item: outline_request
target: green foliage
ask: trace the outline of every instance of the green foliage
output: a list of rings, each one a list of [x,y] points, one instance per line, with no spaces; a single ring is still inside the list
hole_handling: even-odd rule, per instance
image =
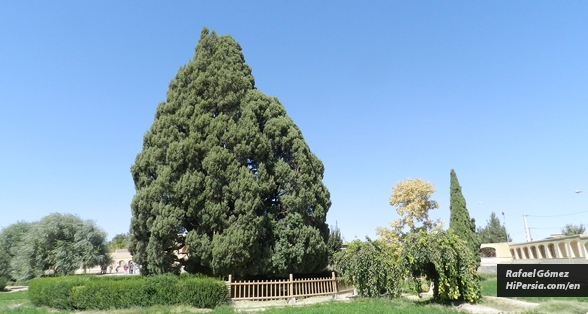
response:
[[[427,233],[421,232],[408,234],[403,244],[399,262],[400,269],[406,269],[415,281],[424,276],[434,282],[434,298],[443,301],[462,300],[473,303],[479,301],[481,297],[479,278],[477,272],[478,262],[473,253],[468,248],[463,240],[450,229],[449,231],[439,231]],[[417,288],[421,282],[415,282]]]
[[[419,230],[428,231],[442,227],[441,219],[434,222],[429,218],[429,212],[439,207],[438,203],[430,198],[435,191],[435,187],[431,182],[416,178],[418,179],[408,179],[398,182],[393,188],[393,192],[390,198],[390,205],[397,207],[397,212],[400,218],[390,223],[391,229],[379,227],[376,230],[376,234],[380,236],[379,240],[391,246],[396,246],[400,245],[407,233],[418,232]]]
[[[74,276],[70,277],[53,277],[37,278],[29,281],[29,296],[32,303],[36,306],[45,306],[62,309],[71,309],[71,290],[77,286],[81,286],[86,282],[90,280],[90,276]]]
[[[2,229],[0,233],[0,277],[5,277],[11,279],[16,278],[14,266],[16,266],[15,256],[22,244],[23,237],[30,231],[32,224],[20,221]]]
[[[101,310],[118,309],[136,307],[147,307],[157,305],[187,305],[199,308],[212,308],[224,304],[228,297],[228,291],[224,282],[208,278],[198,278],[191,276],[179,276],[167,274],[156,276],[97,277],[95,276],[82,276],[43,278],[32,279],[29,287],[30,299],[35,306],[46,306],[59,309],[76,310],[87,310],[92,309]]]
[[[455,172],[452,168],[450,174],[451,181],[450,182],[450,223],[449,228],[455,231],[456,236],[457,235],[465,241],[466,245],[476,258],[479,265],[480,259],[480,240],[476,233],[476,229],[475,220],[470,218],[470,216],[466,206],[466,202]]]
[[[480,243],[490,243],[511,242],[512,238],[507,234],[506,229],[503,225],[501,225],[499,220],[494,212],[492,212],[490,218],[487,222],[487,224],[484,228],[478,227],[477,232]]]
[[[128,249],[128,248],[130,244],[130,234],[128,233],[124,233],[122,234],[118,234],[114,236],[112,240],[107,243],[108,248],[110,252],[114,252],[118,249]]]
[[[329,249],[329,254],[328,265],[333,265],[334,259],[333,261],[334,255],[338,252],[339,252],[342,247],[343,243],[343,241],[340,230],[336,225],[335,227],[331,227],[328,240],[327,243],[328,251]]]
[[[252,276],[256,275],[285,276],[289,273],[310,273],[325,268],[328,259],[326,214],[331,204],[328,191],[322,182],[324,169],[322,162],[311,152],[300,131],[277,98],[266,96],[254,87],[254,79],[237,42],[228,36],[218,36],[204,27],[192,61],[180,68],[169,86],[166,101],[158,105],[152,126],[144,136],[143,147],[131,169],[136,191],[131,206],[132,210],[130,251],[137,262],[142,265],[142,274],[158,274],[179,271],[183,265],[187,271],[218,275]],[[185,247],[189,259],[178,258],[175,253]]]
[[[0,291],[4,289],[6,287],[8,280],[8,278],[4,276],[0,276]]]
[[[33,223],[27,233],[22,236],[20,243],[16,246],[11,264],[14,276],[18,280],[25,280],[43,275],[46,271],[50,270],[57,275],[63,275],[72,274],[80,268],[87,269],[110,261],[105,242],[106,233],[99,229],[94,222],[89,220],[85,221],[74,215],[54,213],[42,218],[39,222]]]
[[[387,291],[389,297],[397,297],[400,293],[400,284],[402,277],[401,271],[397,266],[397,259],[392,248],[378,241],[371,241],[368,237],[367,242],[363,242],[356,240],[349,244],[346,250],[340,252],[335,255],[335,269],[344,278],[346,282],[352,282],[357,290],[358,294],[363,297],[376,297]]]
[[[561,231],[562,234],[568,236],[573,235],[584,234],[586,230],[586,228],[583,224],[577,225],[570,224],[566,224],[566,225]]]

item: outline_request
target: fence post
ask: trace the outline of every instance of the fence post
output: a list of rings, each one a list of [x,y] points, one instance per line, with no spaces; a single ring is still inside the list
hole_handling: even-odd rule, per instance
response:
[[[337,285],[336,277],[335,272],[332,272],[332,279],[333,295],[333,299],[335,299],[337,295],[338,292]]]
[[[289,295],[291,304],[295,304],[294,289],[293,274],[289,274]]]
[[[232,295],[231,282],[232,284],[232,275],[230,274],[229,273],[228,278],[227,287],[229,292],[229,296],[230,298],[234,297]]]

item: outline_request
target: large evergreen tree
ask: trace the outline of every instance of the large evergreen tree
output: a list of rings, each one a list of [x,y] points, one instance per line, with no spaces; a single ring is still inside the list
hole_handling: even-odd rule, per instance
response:
[[[292,273],[307,273],[322,269],[327,265],[329,228],[326,223],[326,215],[331,203],[329,193],[322,181],[324,169],[322,162],[311,152],[299,129],[288,116],[278,98],[267,96],[255,89],[250,67],[245,63],[240,45],[229,36],[218,36],[204,27],[191,62],[180,68],[169,86],[166,101],[158,105],[152,126],[144,136],[143,147],[131,169],[136,191],[131,206],[132,210],[130,251],[141,266],[143,274],[175,272],[183,265],[187,271],[215,274],[282,276]],[[188,259],[178,259],[176,252],[184,247]]]
[[[462,193],[461,187],[458,181],[455,171],[451,168],[450,175],[450,223],[449,228],[454,230],[455,234],[465,241],[467,245],[478,259],[480,258],[480,241],[476,233],[476,229],[475,220],[470,218],[470,216],[466,206],[466,201]]]

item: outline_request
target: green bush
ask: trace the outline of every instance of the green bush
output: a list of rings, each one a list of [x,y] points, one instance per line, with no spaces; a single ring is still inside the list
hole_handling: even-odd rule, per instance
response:
[[[192,278],[192,279],[180,281],[177,286],[179,304],[184,304],[200,308],[213,308],[222,305],[229,297],[228,290],[224,282],[209,278],[204,278],[200,279],[196,278]]]
[[[8,280],[6,277],[0,276],[0,291],[2,290],[6,287]]]
[[[424,277],[433,282],[433,295],[435,299],[445,302],[454,301],[466,301],[472,303],[477,303],[481,299],[480,281],[477,272],[478,265],[477,258],[460,238],[451,229],[447,231],[422,232],[408,234],[404,240],[400,257],[400,267],[408,271],[419,290],[423,288],[419,278]]]
[[[338,252],[335,256],[335,268],[340,275],[345,279],[345,283],[352,283],[357,290],[358,295],[362,297],[377,297],[386,292],[389,297],[395,297],[400,296],[402,280],[401,271],[397,266],[396,257],[393,249],[387,246],[378,240],[372,241],[367,237],[368,241],[364,242],[356,240],[348,244],[348,248],[344,251]]]
[[[75,310],[86,310],[93,309],[102,310],[128,308],[137,306],[146,307],[157,305],[178,305],[183,304],[201,308],[212,308],[224,304],[228,297],[228,290],[224,282],[208,278],[198,278],[190,276],[178,276],[167,274],[163,275],[146,277],[132,276],[93,277],[81,276],[46,278],[41,278],[32,280],[29,287],[31,302],[38,306],[47,306],[60,309]]]

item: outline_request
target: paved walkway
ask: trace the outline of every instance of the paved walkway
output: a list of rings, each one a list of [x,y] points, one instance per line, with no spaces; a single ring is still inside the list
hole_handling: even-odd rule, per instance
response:
[[[13,292],[26,291],[28,290],[28,286],[6,286],[4,290],[4,292],[9,292],[7,293]]]
[[[332,296],[324,296],[312,297],[301,299],[296,300],[293,304],[286,300],[264,301],[237,301],[231,302],[237,312],[250,312],[263,311],[269,308],[292,306],[298,306],[335,301],[345,301],[349,302],[353,297],[351,292],[337,294],[335,298]]]

